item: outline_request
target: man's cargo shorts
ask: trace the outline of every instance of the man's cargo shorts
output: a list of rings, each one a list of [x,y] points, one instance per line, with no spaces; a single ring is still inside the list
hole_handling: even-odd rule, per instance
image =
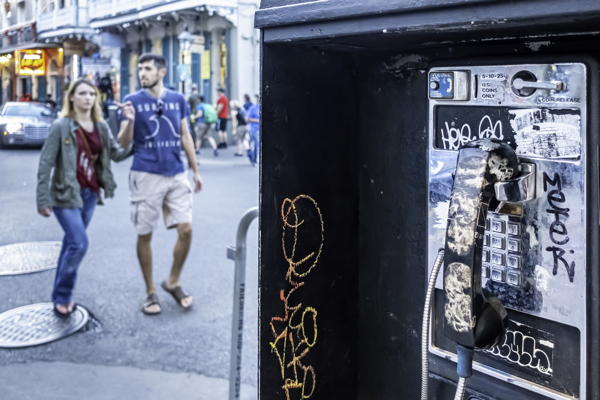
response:
[[[172,176],[164,176],[156,174],[131,170],[129,177],[129,182],[131,206],[131,218],[139,236],[153,233],[162,210],[165,226],[169,229],[178,224],[192,222],[192,191],[190,183],[185,172]]]

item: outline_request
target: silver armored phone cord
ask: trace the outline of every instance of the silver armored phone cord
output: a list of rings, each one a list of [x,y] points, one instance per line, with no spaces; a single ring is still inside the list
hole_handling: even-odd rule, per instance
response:
[[[421,400],[428,400],[428,375],[429,371],[428,364],[429,336],[429,330],[431,314],[431,302],[436,281],[444,259],[444,250],[440,249],[436,258],[429,278],[425,300],[423,315],[421,349],[422,364],[421,387]]]
[[[457,388],[455,395],[454,400],[463,400],[463,398],[466,386],[466,378],[462,377],[460,377],[458,381]]]

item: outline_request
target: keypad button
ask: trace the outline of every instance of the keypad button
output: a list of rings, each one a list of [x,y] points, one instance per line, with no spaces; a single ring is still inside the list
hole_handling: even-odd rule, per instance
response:
[[[491,231],[494,232],[501,233],[505,233],[505,222],[500,220],[492,220],[491,223]]]
[[[508,267],[517,269],[520,268],[520,257],[515,255],[510,255],[510,253],[507,257],[507,265]]]
[[[496,236],[492,236],[491,239],[491,247],[504,250],[506,247],[505,243],[505,239],[502,237]]]
[[[505,280],[505,273],[503,269],[491,267],[491,278],[493,281],[500,282],[504,282]]]
[[[482,261],[485,262],[490,262],[490,251],[488,250],[483,250],[482,257]]]
[[[485,229],[488,230],[490,229],[490,218],[488,218],[490,217],[486,218]]]
[[[487,264],[482,264],[482,277],[485,279],[489,279],[490,277],[490,266]]]
[[[485,234],[484,239],[484,246],[488,246],[489,248],[490,244],[490,236],[489,234]]]
[[[516,223],[513,223],[509,222],[508,225],[508,234],[513,235],[520,235],[520,225]]]
[[[507,273],[506,278],[506,282],[511,285],[516,286],[520,286],[521,282],[521,275],[519,272],[511,271]]]
[[[501,265],[502,267],[505,263],[504,256],[505,258],[504,254],[496,252],[492,252],[491,255],[491,262],[496,265]]]
[[[521,251],[520,248],[520,240],[516,239],[508,239],[507,243],[509,244],[507,246],[509,251],[518,253]]]

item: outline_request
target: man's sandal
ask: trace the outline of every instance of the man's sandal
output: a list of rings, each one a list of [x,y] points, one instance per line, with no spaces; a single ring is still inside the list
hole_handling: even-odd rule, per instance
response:
[[[168,288],[166,280],[161,283],[161,287],[168,293],[172,296],[179,306],[185,309],[188,309],[192,307],[193,303],[190,302],[187,306],[183,304],[183,300],[187,299],[192,297],[190,295],[184,292],[180,285],[173,288]]]
[[[152,293],[147,296],[146,300],[143,304],[142,308],[142,312],[147,315],[156,315],[160,313],[161,309],[158,297],[155,293]],[[158,306],[158,310],[152,310],[153,306]]]

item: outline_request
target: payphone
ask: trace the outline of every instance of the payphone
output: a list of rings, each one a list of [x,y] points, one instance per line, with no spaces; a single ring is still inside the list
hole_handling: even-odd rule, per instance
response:
[[[436,264],[441,270],[432,288],[428,350],[435,355],[456,361],[457,345],[476,350],[472,367],[477,371],[550,399],[586,399],[587,304],[590,221],[588,210],[591,197],[588,172],[590,163],[587,129],[588,64],[580,61],[551,63],[434,67],[428,73],[429,111],[429,171],[428,258],[431,272]],[[442,262],[438,256],[440,249],[445,249]]]

